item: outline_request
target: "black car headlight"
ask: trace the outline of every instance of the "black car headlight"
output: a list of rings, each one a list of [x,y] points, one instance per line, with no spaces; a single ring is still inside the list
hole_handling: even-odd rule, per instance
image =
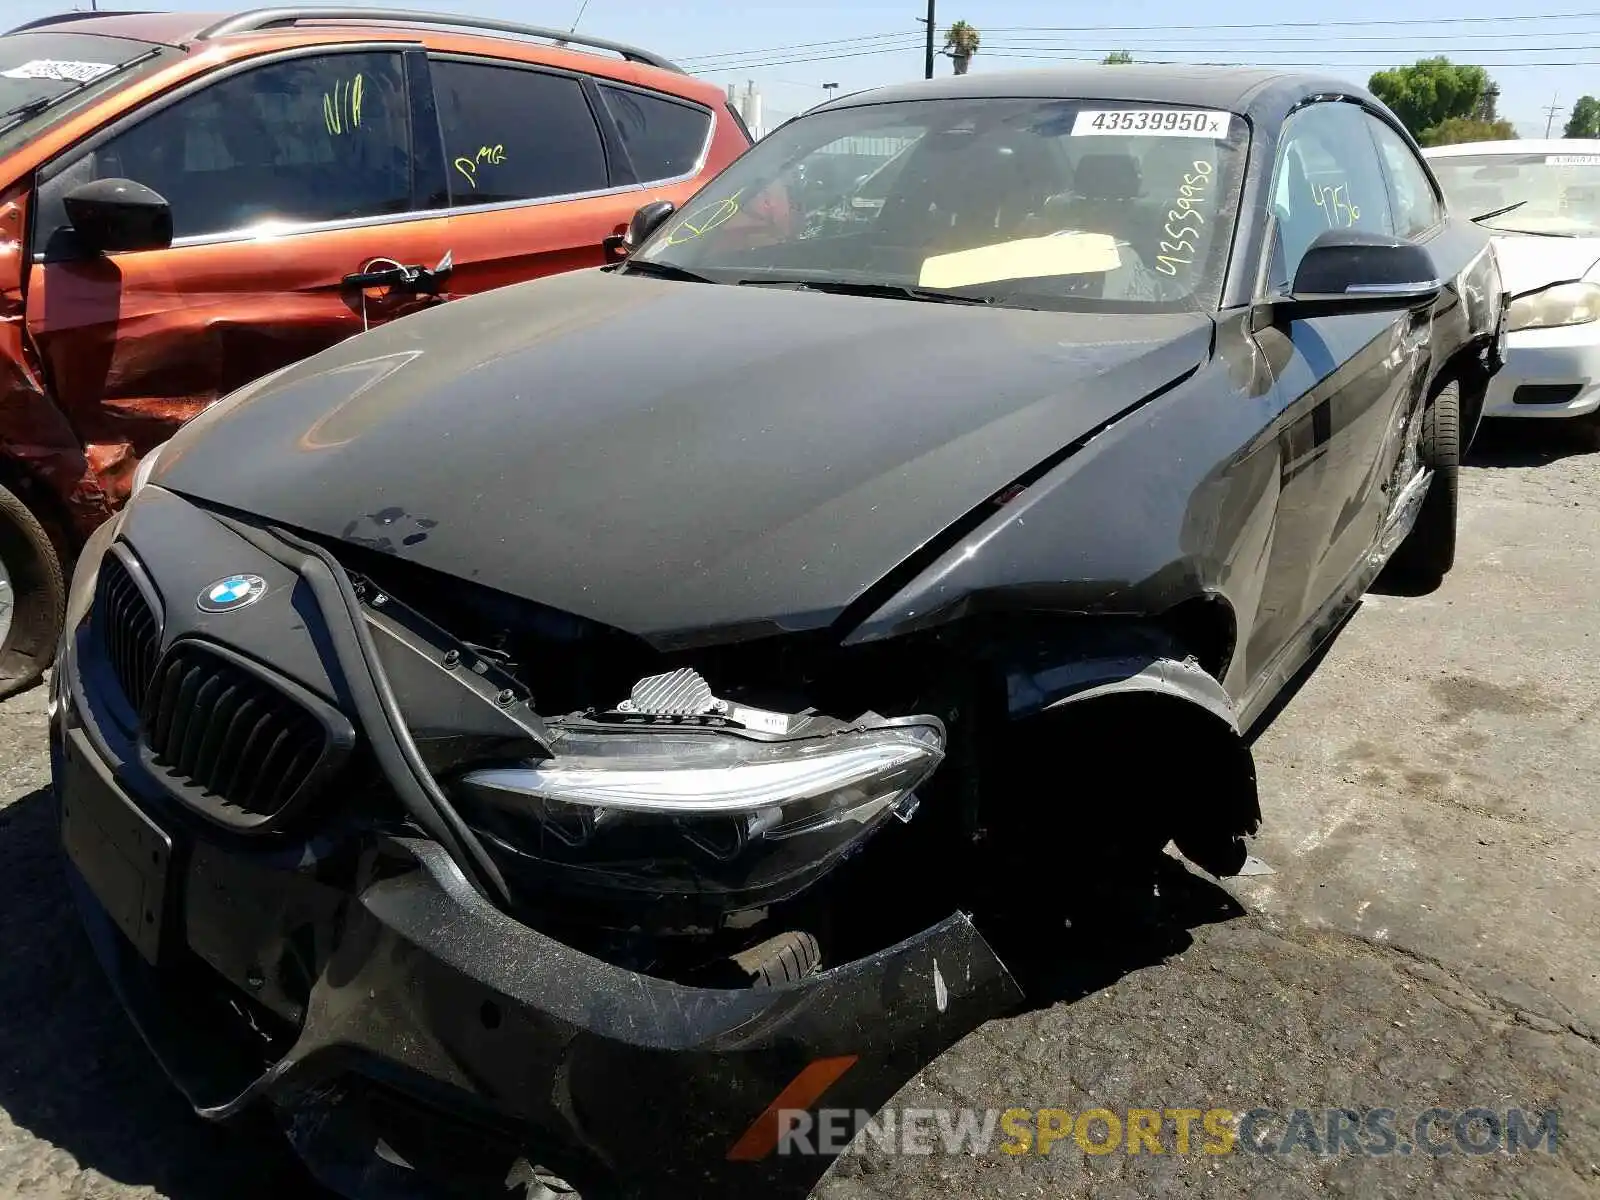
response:
[[[872,713],[849,723],[811,714],[792,717],[723,705],[729,715],[625,713],[622,723],[588,720],[552,723],[554,754],[545,760],[473,770],[459,781],[488,835],[547,882],[595,899],[682,900],[723,912],[768,904],[794,896],[859,846],[893,813],[909,820],[915,792],[944,759],[944,725],[935,717],[882,718]],[[654,923],[638,911],[620,918],[637,925]],[[681,908],[670,905],[672,921],[682,920]]]

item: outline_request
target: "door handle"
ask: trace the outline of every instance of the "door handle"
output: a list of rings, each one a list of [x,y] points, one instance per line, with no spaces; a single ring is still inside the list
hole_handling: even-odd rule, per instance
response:
[[[453,255],[448,251],[436,267],[431,268],[421,265],[402,265],[391,259],[374,259],[373,263],[388,262],[389,266],[373,268],[343,276],[342,282],[343,288],[365,290],[372,288],[385,287],[418,295],[439,295],[453,271]]]

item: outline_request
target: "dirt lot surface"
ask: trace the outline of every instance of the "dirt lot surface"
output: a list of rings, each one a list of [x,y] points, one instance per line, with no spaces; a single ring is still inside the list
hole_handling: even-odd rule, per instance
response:
[[[1114,911],[1065,933],[1057,970],[1031,1011],[987,1025],[923,1070],[894,1102],[903,1109],[1274,1109],[1258,1128],[1279,1141],[1291,1110],[1335,1107],[1396,1109],[1396,1154],[1203,1154],[1198,1123],[1190,1153],[1164,1153],[1085,1155],[1068,1135],[1048,1155],[987,1153],[890,1154],[878,1149],[842,1160],[817,1189],[828,1200],[894,1196],[1031,1197],[1254,1196],[1592,1197],[1600,1194],[1600,875],[1600,603],[1600,454],[1583,454],[1552,430],[1517,431],[1487,438],[1465,478],[1461,558],[1445,588],[1427,597],[1371,596],[1256,746],[1266,823],[1255,852],[1272,871],[1215,884],[1173,864],[1161,881],[1166,925],[1130,924]],[[208,1129],[192,1119],[147,1058],[101,980],[65,896],[48,800],[42,688],[0,706],[0,1196],[219,1199],[302,1194],[294,1168],[269,1144]],[[1560,1111],[1556,1152],[1405,1154],[1412,1118],[1432,1108]]]

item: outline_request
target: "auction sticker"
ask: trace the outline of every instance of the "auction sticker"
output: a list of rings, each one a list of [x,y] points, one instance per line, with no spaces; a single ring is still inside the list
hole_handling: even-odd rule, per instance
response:
[[[1231,114],[1212,110],[1146,109],[1120,109],[1116,110],[1082,110],[1076,115],[1071,136],[1123,135],[1178,136],[1226,140],[1231,130]]]
[[[1600,165],[1600,155],[1592,154],[1556,154],[1545,156],[1544,161],[1546,165]]]
[[[0,72],[0,76],[16,79],[45,79],[63,82],[89,82],[116,69],[116,64],[71,60],[36,59],[26,62],[14,68]]]

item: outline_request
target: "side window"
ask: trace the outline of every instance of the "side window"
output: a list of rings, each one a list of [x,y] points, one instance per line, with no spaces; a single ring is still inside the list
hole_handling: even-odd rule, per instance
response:
[[[240,72],[160,110],[71,163],[41,188],[37,231],[42,242],[67,222],[61,197],[77,185],[101,178],[129,178],[157,190],[171,205],[175,238],[240,231],[264,222],[313,222],[394,214],[410,209],[412,192],[409,106],[401,55],[377,52],[299,58]]]
[[[1364,129],[1365,114],[1354,104],[1326,101],[1299,111],[1286,122],[1280,143],[1271,203],[1278,222],[1268,285],[1278,291],[1290,285],[1303,253],[1317,235],[1330,228],[1356,228],[1384,234],[1393,233],[1386,186],[1373,142]]]
[[[601,83],[599,89],[640,182],[645,183],[687,175],[695,170],[707,141],[712,119],[705,109]]]
[[[534,70],[437,59],[431,66],[454,206],[539,199],[601,190],[608,186],[608,173],[600,132],[578,79]]]
[[[1397,237],[1417,238],[1442,222],[1444,214],[1422,163],[1404,140],[1386,123],[1367,114],[1366,119],[1384,163],[1388,179]]]

